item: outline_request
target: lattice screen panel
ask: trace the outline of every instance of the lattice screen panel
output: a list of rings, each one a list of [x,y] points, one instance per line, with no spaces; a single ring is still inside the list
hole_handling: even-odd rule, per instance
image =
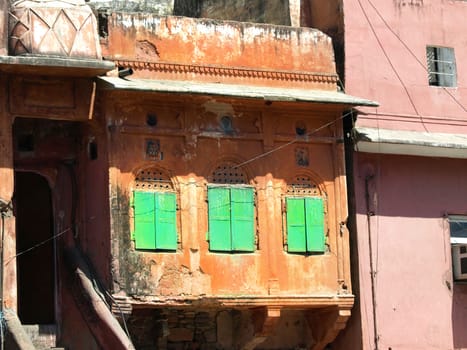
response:
[[[248,182],[246,174],[240,168],[236,168],[234,164],[222,164],[217,167],[212,173],[210,177],[210,182],[214,183],[225,184],[247,184]]]
[[[153,190],[162,191],[173,192],[173,187],[172,183],[167,175],[163,172],[157,169],[145,169],[147,170],[140,171],[137,176],[135,180],[135,189],[140,190]]]
[[[304,196],[302,195],[311,196],[317,196],[321,195],[318,187],[313,182],[309,176],[301,175],[294,178],[292,183],[289,183],[287,187],[287,195],[293,195],[297,196],[299,195]]]

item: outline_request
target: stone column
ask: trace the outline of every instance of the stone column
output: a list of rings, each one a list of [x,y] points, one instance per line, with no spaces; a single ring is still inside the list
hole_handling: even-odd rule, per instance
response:
[[[3,56],[8,55],[8,18],[9,1],[7,0],[0,0],[0,56]]]
[[[296,27],[300,27],[301,5],[301,1],[299,0],[289,0],[289,6],[290,18],[291,26]]]
[[[6,75],[0,75],[0,174],[0,198],[3,203],[9,203],[7,210],[2,210],[3,219],[0,223],[0,233],[3,233],[3,242],[0,242],[3,255],[3,305],[8,308],[16,310],[17,296],[16,271],[16,260],[14,257],[16,253],[16,244],[15,221],[11,207],[11,203],[14,187],[13,150],[12,129],[12,121],[11,117],[7,111],[7,95],[8,82]]]

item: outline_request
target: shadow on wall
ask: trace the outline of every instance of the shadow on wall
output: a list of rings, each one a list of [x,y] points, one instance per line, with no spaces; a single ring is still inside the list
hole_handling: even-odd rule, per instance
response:
[[[279,25],[286,25],[290,26],[290,22],[289,0],[175,0],[174,5],[174,15],[179,16],[184,16],[198,18],[209,18],[223,20],[231,20],[243,22],[264,23]]]
[[[365,200],[365,179],[369,177],[368,185],[369,207],[374,214],[381,216],[415,218],[441,218],[447,214],[456,214],[460,215],[465,213],[465,199],[467,195],[467,162],[462,159],[419,157],[396,155],[367,155],[360,153],[358,157],[358,161],[355,165],[355,184],[357,200],[356,210],[358,214],[367,215]]]
[[[467,284],[455,284],[453,290],[452,316],[453,336],[453,345],[454,349],[463,349],[467,348],[467,334],[466,330],[467,318]]]

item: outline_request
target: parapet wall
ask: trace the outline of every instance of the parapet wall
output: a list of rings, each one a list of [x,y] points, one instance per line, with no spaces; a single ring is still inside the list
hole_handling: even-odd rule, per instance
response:
[[[146,62],[146,73],[141,72],[134,77],[151,78],[167,78],[160,69],[151,68],[151,64],[161,63],[231,69],[233,73],[220,75],[238,75],[234,69],[257,70],[261,76],[261,71],[278,72],[284,74],[283,82],[275,85],[290,86],[295,84],[287,80],[287,75],[291,73],[315,74],[323,76],[335,77],[335,64],[331,39],[320,31],[309,28],[297,28],[271,25],[189,18],[183,17],[160,17],[146,14],[126,13],[114,13],[108,19],[108,36],[104,43],[104,56],[108,59],[116,60],[119,65],[125,65],[118,61],[129,61]],[[195,80],[215,82],[224,81],[217,76],[195,75],[189,76],[189,80]],[[336,90],[335,78],[331,85],[327,84],[319,88],[327,90]],[[171,78],[185,80],[180,75]],[[156,72],[151,75],[151,70]]]

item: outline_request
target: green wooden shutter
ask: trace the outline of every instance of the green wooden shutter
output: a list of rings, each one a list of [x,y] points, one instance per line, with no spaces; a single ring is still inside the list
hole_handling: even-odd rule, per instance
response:
[[[154,193],[148,192],[142,192],[134,191],[134,219],[135,229],[134,236],[136,249],[155,249],[156,245],[155,238],[155,204]]]
[[[230,192],[229,188],[217,187],[208,188],[208,205],[209,227],[209,249],[215,251],[232,251],[231,238],[231,233],[230,200]]]
[[[155,249],[173,250],[177,250],[177,240],[176,217],[176,197],[175,193],[155,193]]]
[[[231,223],[232,245],[232,251],[246,251],[250,252],[255,250],[254,214],[254,203],[253,188],[248,188],[233,187],[230,189],[231,195]]]
[[[318,252],[323,253],[325,252],[324,221],[324,204],[322,198],[314,197],[305,198],[306,218],[306,230],[307,252]]]
[[[304,198],[295,198],[291,197],[286,199],[286,206],[287,234],[287,238],[288,252],[306,252],[307,247],[306,240],[306,223],[305,206],[305,202]]]

